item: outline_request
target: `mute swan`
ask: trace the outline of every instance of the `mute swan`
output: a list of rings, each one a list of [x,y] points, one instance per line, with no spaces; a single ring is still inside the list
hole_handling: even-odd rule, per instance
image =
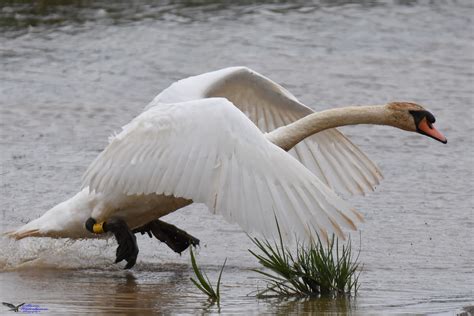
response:
[[[343,237],[343,229],[354,229],[363,217],[334,192],[360,194],[372,190],[382,177],[380,171],[362,152],[334,127],[355,124],[381,124],[423,134],[445,143],[447,139],[433,127],[435,117],[418,104],[399,102],[383,105],[337,108],[315,113],[282,87],[265,77],[245,67],[232,67],[178,81],[158,95],[144,111],[123,128],[121,132],[110,139],[110,143],[88,168],[83,178],[83,189],[73,197],[55,206],[39,218],[8,234],[15,239],[40,236],[79,238],[97,237],[106,232],[113,232],[118,243],[116,262],[127,260],[126,268],[133,267],[138,251],[134,232],[151,233],[178,252],[199,241],[181,230],[157,219],[193,202],[206,204],[210,211],[239,224],[246,232],[258,232],[270,237],[275,234],[274,215],[278,219],[284,238],[312,239],[316,233],[323,237],[333,233]]]

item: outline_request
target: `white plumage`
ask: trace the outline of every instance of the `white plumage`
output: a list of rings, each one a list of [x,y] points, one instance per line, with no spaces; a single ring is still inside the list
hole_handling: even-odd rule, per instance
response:
[[[212,97],[223,97],[229,100],[238,108],[263,132],[270,132],[277,128],[294,122],[314,112],[312,109],[299,102],[296,97],[284,88],[266,77],[246,67],[231,67],[180,80],[174,83],[157,96],[145,109],[148,109],[160,103],[169,103],[195,100]],[[337,129],[329,129],[308,137],[293,148],[289,152],[319,178],[323,182],[337,192],[343,194],[362,194],[372,191],[382,178],[381,170],[357,147]]]
[[[317,231],[323,238],[332,233],[343,236],[343,228],[355,229],[362,217],[333,192],[360,194],[372,190],[381,178],[381,173],[371,161],[341,133],[332,128],[308,137],[288,153],[272,143],[274,135],[265,133],[298,120],[312,113],[311,109],[300,103],[291,93],[267,78],[245,67],[232,67],[177,81],[158,95],[141,114],[124,127],[122,131],[110,139],[110,143],[90,166],[83,177],[83,190],[67,201],[51,209],[43,216],[9,234],[17,239],[32,236],[71,237],[96,237],[84,228],[84,220],[90,217],[102,222],[114,215],[124,219],[131,228],[139,227],[193,202],[206,204],[210,210],[239,225],[248,232],[259,232],[268,237],[276,236],[275,215],[285,238],[305,240],[314,238]]]
[[[270,237],[275,231],[274,215],[278,219],[284,236],[291,240],[293,234],[301,239],[308,239],[317,232],[323,235],[335,233],[342,236],[340,225],[353,229],[358,217],[345,202],[341,200],[313,174],[285,151],[269,142],[255,125],[226,98],[208,98],[199,100],[170,104],[160,103],[144,112],[123,128],[122,132],[115,136],[107,147],[90,166],[84,177],[84,185],[99,192],[131,195],[166,194],[206,204],[213,213],[221,214],[229,221],[236,222],[245,230],[251,232],[259,231]]]

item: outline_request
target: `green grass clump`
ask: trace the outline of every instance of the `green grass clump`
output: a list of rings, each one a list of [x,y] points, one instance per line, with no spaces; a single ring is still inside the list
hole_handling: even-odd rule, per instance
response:
[[[189,279],[195,284],[195,286],[199,289],[205,294],[206,294],[211,301],[216,302],[219,306],[220,302],[220,286],[222,273],[224,269],[227,259],[225,259],[224,263],[220,271],[217,282],[215,291],[209,279],[205,273],[203,274],[199,268],[196,261],[194,254],[191,246],[190,251],[192,267],[198,281],[192,278]]]
[[[359,265],[358,260],[360,252],[354,258],[350,239],[346,245],[339,246],[338,238],[333,235],[325,247],[318,236],[318,243],[311,242],[307,245],[297,243],[297,248],[295,256],[284,244],[278,223],[279,244],[269,242],[266,238],[263,242],[256,238],[250,238],[263,254],[258,254],[249,249],[250,253],[257,258],[263,267],[270,269],[274,273],[270,273],[256,269],[252,270],[262,275],[267,283],[266,289],[258,292],[256,297],[287,296],[332,296],[356,294],[359,287],[358,279],[360,272],[358,272]]]

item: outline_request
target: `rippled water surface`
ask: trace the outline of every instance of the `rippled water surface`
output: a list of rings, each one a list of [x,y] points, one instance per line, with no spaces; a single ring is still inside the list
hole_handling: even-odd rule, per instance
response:
[[[247,250],[252,244],[239,228],[209,214],[203,206],[191,206],[166,218],[202,240],[197,259],[212,279],[216,278],[220,264],[228,257],[228,264],[223,276],[221,313],[258,313],[351,312],[355,314],[404,313],[453,313],[474,304],[473,161],[474,10],[471,0],[447,1],[373,1],[271,2],[234,4],[208,1],[153,2],[59,1],[4,1],[0,3],[0,76],[1,230],[5,231],[37,217],[55,204],[68,198],[79,189],[81,176],[90,162],[107,143],[107,137],[139,113],[156,94],[177,79],[232,65],[246,65],[284,85],[306,104],[316,109],[358,104],[379,104],[395,100],[411,100],[425,105],[437,116],[437,127],[447,135],[449,143],[444,145],[423,137],[386,127],[360,126],[342,129],[383,169],[385,179],[376,191],[368,196],[348,198],[367,218],[353,238],[361,243],[360,261],[364,264],[359,295],[353,300],[257,300],[251,293],[263,285],[249,269],[258,266]],[[191,275],[189,254],[177,255],[156,241],[139,236],[140,255],[136,267],[128,272],[112,264],[116,246],[113,240],[72,241],[68,240],[30,239],[14,242],[0,237],[0,299],[6,302],[39,304],[53,314],[132,314],[217,312],[188,280]]]

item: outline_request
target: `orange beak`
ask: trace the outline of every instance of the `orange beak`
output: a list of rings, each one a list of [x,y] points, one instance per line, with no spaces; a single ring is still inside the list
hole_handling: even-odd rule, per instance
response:
[[[423,134],[433,138],[445,144],[447,143],[447,140],[445,136],[434,127],[432,123],[429,123],[425,117],[419,122],[418,127],[418,131]]]

